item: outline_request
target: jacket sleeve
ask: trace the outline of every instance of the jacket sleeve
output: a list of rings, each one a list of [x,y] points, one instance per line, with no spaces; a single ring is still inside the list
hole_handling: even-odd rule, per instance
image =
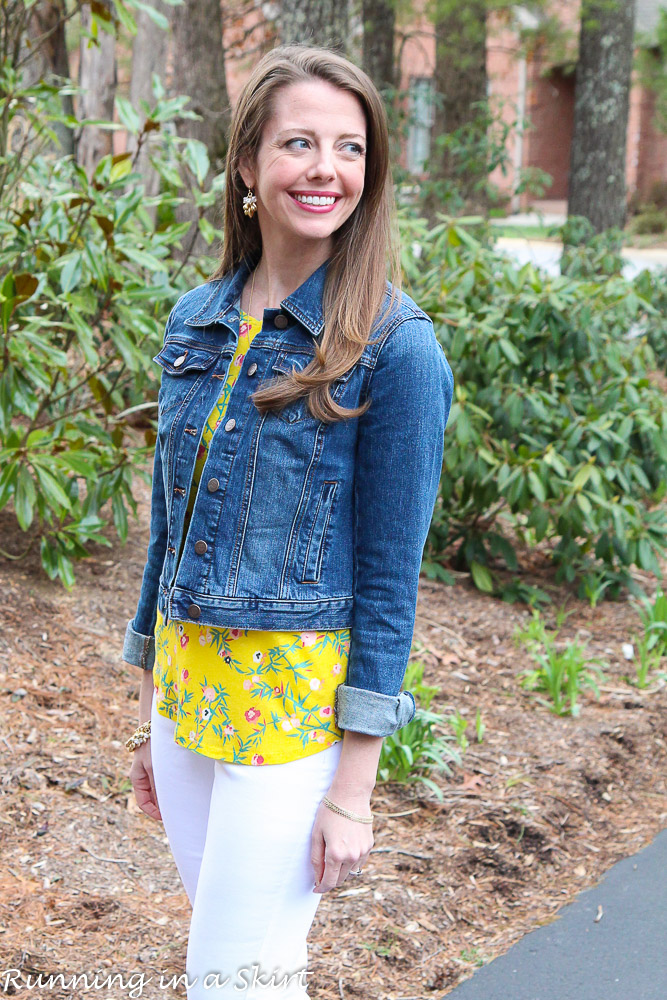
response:
[[[156,441],[153,468],[149,540],[141,587],[135,616],[127,623],[123,646],[122,658],[125,662],[152,671],[155,655],[155,639],[154,634],[157,618],[157,603],[160,578],[166,552],[168,535],[168,519],[159,436]],[[167,338],[174,313],[172,309],[165,328],[164,342]]]
[[[410,691],[401,691],[413,637],[421,561],[437,495],[442,468],[444,435],[452,400],[454,376],[428,317],[414,316],[403,321],[384,341],[369,382],[370,408],[359,418],[354,486],[355,526],[354,579],[354,608],[346,680],[336,688],[335,714],[338,727],[377,736],[388,736],[413,719],[417,707]]]
[[[159,438],[156,442],[153,470],[149,542],[138,603],[134,618],[127,623],[122,655],[124,662],[152,671],[155,655],[155,642],[154,633],[157,617],[157,605],[159,582],[167,546],[168,528],[160,445]]]

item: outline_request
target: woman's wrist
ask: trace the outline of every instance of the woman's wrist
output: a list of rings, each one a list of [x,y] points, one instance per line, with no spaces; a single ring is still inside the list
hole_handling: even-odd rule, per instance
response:
[[[138,720],[140,724],[150,720],[154,687],[153,679],[151,670],[144,670],[141,682],[139,697],[139,715]]]
[[[377,737],[345,729],[343,739],[343,746],[337,768],[327,794],[335,801],[339,801],[336,797],[344,798],[351,808],[353,802],[360,804],[368,803],[376,783],[379,758],[382,749],[383,737]]]

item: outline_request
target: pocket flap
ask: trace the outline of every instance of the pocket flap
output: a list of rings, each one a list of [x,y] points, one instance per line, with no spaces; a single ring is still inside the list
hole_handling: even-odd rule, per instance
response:
[[[178,375],[193,371],[204,371],[213,365],[220,356],[221,352],[216,350],[203,348],[172,341],[165,343],[162,350],[152,359],[171,375]]]

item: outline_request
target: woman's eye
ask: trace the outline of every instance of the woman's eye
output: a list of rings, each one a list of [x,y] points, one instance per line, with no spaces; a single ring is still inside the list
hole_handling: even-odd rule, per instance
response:
[[[353,152],[357,154],[363,154],[365,151],[361,145],[353,142],[349,142],[344,144],[347,147],[351,147]]]
[[[287,147],[293,144],[294,143],[303,143],[307,146],[308,145],[308,141],[306,139],[297,137],[290,140],[286,143]],[[298,147],[301,148],[305,148],[303,147]]]

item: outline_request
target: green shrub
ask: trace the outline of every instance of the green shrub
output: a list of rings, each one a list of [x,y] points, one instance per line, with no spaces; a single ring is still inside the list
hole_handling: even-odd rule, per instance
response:
[[[26,89],[7,60],[0,71],[0,90],[7,100],[2,147],[9,150],[0,168],[0,297],[3,343],[0,359],[0,509],[11,505],[21,532],[30,532],[28,548],[38,543],[45,572],[70,587],[74,584],[73,560],[87,555],[89,542],[110,544],[100,532],[110,518],[121,540],[126,538],[128,509],[137,512],[131,489],[132,478],[152,450],[155,435],[151,419],[144,419],[144,442],[136,432],[137,411],[155,417],[157,377],[149,358],[159,349],[168,313],[179,293],[206,277],[201,271],[173,259],[173,252],[190,223],[153,226],[146,209],[172,207],[179,193],[147,198],[129,154],[103,157],[90,178],[71,158],[54,154],[55,123],[77,128],[82,123],[62,113],[59,96],[67,86],[37,85]],[[165,134],[152,159],[169,188],[183,187],[176,165],[186,163],[202,204],[217,196],[215,189],[204,194],[201,189],[209,165],[204,145],[193,140],[182,142]],[[106,128],[124,127],[144,137],[149,130],[160,135],[163,124],[184,113],[185,98],[167,100],[159,96],[143,130],[135,112],[119,97],[118,109],[122,125],[107,123]],[[12,128],[27,137],[25,143],[7,143]]]
[[[647,651],[656,650],[659,657],[667,655],[667,595],[659,586],[652,600],[643,594],[636,606],[644,628],[644,639]]]
[[[575,640],[559,648],[557,642],[558,631],[553,633],[547,632],[539,611],[534,610],[531,620],[525,628],[517,627],[514,634],[515,643],[525,647],[536,664],[536,669],[523,672],[522,686],[530,690],[544,691],[548,696],[547,700],[538,696],[538,701],[556,714],[578,716],[581,710],[578,700],[580,692],[588,687],[599,699],[599,691],[596,680],[604,677],[601,667],[604,663],[597,658],[587,657],[586,648]]]
[[[622,274],[623,260],[621,253],[624,237],[623,231],[617,228],[611,229],[598,234],[588,219],[582,216],[570,216],[560,230],[563,247],[560,265],[562,274],[584,279],[600,276],[612,276]]]
[[[667,267],[659,270],[644,270],[636,278],[634,282],[635,289],[645,306],[645,310],[642,320],[641,329],[654,352],[657,363],[663,371],[667,373]]]
[[[658,208],[654,205],[647,205],[643,209],[632,221],[629,228],[634,233],[638,235],[656,235],[661,234],[667,231],[667,210]]]
[[[609,582],[604,595],[617,597],[622,586],[632,586],[629,568],[635,565],[660,575],[659,559],[667,545],[666,511],[657,504],[665,493],[667,478],[667,416],[663,392],[647,377],[656,360],[645,335],[629,339],[628,331],[653,308],[640,289],[618,277],[583,279],[566,276],[550,277],[529,264],[519,268],[476,238],[472,230],[479,220],[444,220],[432,230],[403,217],[405,243],[419,243],[422,255],[406,269],[409,291],[432,318],[455,375],[455,394],[447,433],[440,492],[424,555],[431,564],[447,552],[457,570],[470,570],[478,588],[492,592],[494,562],[518,571],[517,546],[547,541],[559,581],[579,581],[582,597],[586,583],[598,592],[602,582]]]
[[[440,690],[439,686],[424,685],[422,681],[424,666],[422,662],[411,661],[408,665],[404,681],[405,687],[412,691],[417,706],[415,715],[409,723],[384,739],[379,761],[377,776],[379,782],[421,783],[431,790],[439,801],[443,800],[442,791],[430,775],[451,774],[449,763],[461,764],[460,754],[452,744],[454,738],[449,730],[449,718],[428,709],[433,697]]]

